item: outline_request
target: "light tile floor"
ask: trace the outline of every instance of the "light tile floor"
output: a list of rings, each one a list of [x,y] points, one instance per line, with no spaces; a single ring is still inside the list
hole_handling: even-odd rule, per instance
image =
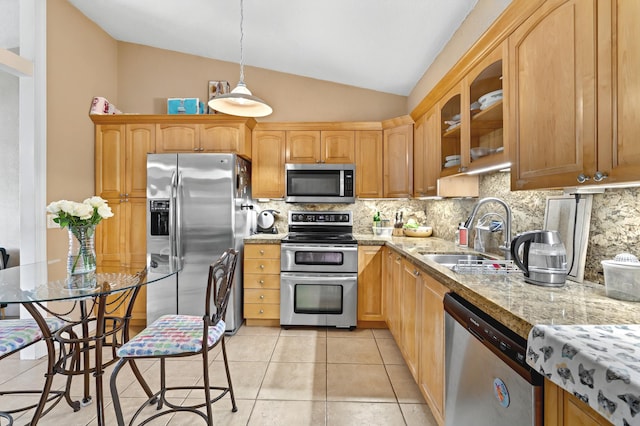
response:
[[[435,422],[397,347],[388,330],[357,329],[353,331],[329,329],[282,329],[275,327],[243,327],[235,335],[227,338],[227,349],[238,408],[237,413],[232,413],[230,399],[226,397],[214,405],[215,425],[297,425],[323,425],[332,426],[355,425],[409,425],[436,426]],[[44,360],[22,361],[15,355],[2,361],[0,372],[0,389],[37,388],[43,379]],[[96,425],[95,405],[91,404],[75,413],[62,401],[39,422],[43,425]],[[199,384],[202,378],[200,357],[173,360],[168,366],[168,380],[170,384]],[[118,376],[118,387],[127,420],[144,400],[146,396],[126,366]],[[192,414],[179,413],[154,420],[151,425],[182,425],[205,424],[200,418]],[[226,383],[220,352],[217,347],[211,354],[212,366],[210,373],[213,383]],[[137,363],[151,387],[158,386],[158,362],[146,360]],[[108,386],[111,368],[105,374],[105,413],[107,425],[115,424],[115,417]],[[1,396],[0,407],[22,403],[30,398]],[[175,395],[178,400],[196,400],[200,397],[193,391]],[[72,388],[72,396],[77,399],[82,393],[81,380],[75,379]],[[26,424],[31,418],[27,413],[16,417],[16,424]],[[58,376],[53,386],[62,389],[64,381]],[[155,407],[147,407],[146,412],[152,413]]]

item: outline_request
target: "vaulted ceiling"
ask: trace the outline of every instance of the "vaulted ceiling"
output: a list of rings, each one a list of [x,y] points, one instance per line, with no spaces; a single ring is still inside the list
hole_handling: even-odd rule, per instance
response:
[[[433,61],[479,0],[244,0],[243,41],[244,64],[398,95],[408,95]],[[80,11],[117,40],[181,52],[236,63],[240,63],[240,0],[113,0],[107,1],[85,0],[68,0]]]

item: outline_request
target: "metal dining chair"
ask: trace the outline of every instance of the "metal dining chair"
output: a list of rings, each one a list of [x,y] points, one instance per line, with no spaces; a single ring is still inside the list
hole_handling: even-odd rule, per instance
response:
[[[0,389],[0,395],[16,395],[41,394],[40,401],[18,408],[9,409],[4,406],[0,411],[0,418],[5,418],[12,425],[11,415],[38,407],[40,414],[34,417],[42,417],[57,405],[64,396],[73,411],[77,411],[81,408],[78,402],[71,401],[69,394],[70,381],[65,390],[52,390],[52,384],[55,373],[53,359],[48,359],[46,373],[44,374],[45,382],[42,389],[32,390]],[[44,336],[40,328],[34,319],[13,319],[0,321],[0,360],[4,359],[37,342],[43,340]],[[55,332],[65,325],[65,321],[55,317],[49,317],[44,320],[51,333]],[[38,418],[33,418],[36,423]],[[45,404],[49,405],[45,410]]]
[[[225,346],[225,331],[226,325],[224,320],[231,292],[238,255],[237,250],[229,249],[209,268],[205,302],[205,312],[203,317],[186,315],[163,315],[117,350],[117,356],[121,358],[116,365],[111,376],[110,387],[118,425],[125,425],[116,383],[118,373],[125,364],[140,359],[160,359],[160,390],[151,396],[134,414],[129,424],[132,424],[145,408],[151,404],[157,404],[157,412],[145,419],[142,424],[164,415],[179,412],[191,412],[200,415],[209,425],[213,425],[212,404],[222,398],[228,393],[231,399],[233,413],[237,411]],[[186,356],[201,355],[203,370],[203,386],[168,386],[166,382],[166,359]],[[227,386],[211,386],[209,374],[209,363],[208,352],[220,343],[226,372]],[[167,398],[167,393],[177,390],[203,390],[204,402],[191,405],[180,405],[170,402]],[[145,390],[149,388],[146,382],[141,384]],[[213,398],[211,390],[219,391]],[[206,407],[206,414],[198,409]]]

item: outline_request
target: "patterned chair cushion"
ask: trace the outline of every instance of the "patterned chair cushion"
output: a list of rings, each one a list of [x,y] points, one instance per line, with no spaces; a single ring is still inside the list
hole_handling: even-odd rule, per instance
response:
[[[16,319],[14,320],[0,320],[0,357],[16,351],[25,347],[43,338],[42,333],[35,320],[31,319]],[[65,325],[64,321],[54,317],[45,319],[50,331],[54,333]]]
[[[117,350],[117,355],[122,358],[164,356],[168,356],[189,353],[198,353],[202,348],[203,318],[198,316],[176,315],[166,315],[161,317]],[[209,328],[208,339],[209,346],[213,345],[223,336],[226,326],[222,319],[214,326]]]

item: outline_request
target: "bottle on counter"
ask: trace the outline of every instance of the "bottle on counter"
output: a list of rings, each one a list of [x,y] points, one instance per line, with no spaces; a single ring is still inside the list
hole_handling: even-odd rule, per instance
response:
[[[468,247],[468,230],[463,222],[461,222],[458,227],[458,229],[456,233],[457,237],[457,242],[460,247]]]
[[[376,227],[380,227],[381,225],[381,220],[380,213],[379,211],[375,213],[373,217],[373,226]]]

